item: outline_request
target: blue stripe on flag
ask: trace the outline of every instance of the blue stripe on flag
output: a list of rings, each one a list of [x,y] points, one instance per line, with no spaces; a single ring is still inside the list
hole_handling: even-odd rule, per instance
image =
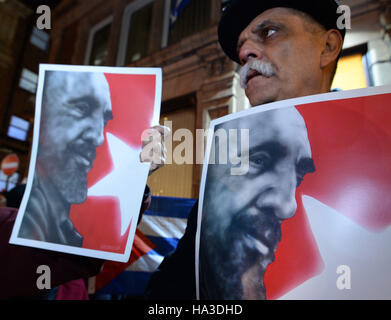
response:
[[[151,225],[144,228],[146,232],[146,237],[154,243],[156,247],[134,263],[138,263],[137,267],[135,266],[136,271],[124,271],[103,288],[97,292],[97,299],[103,299],[111,295],[116,295],[120,294],[129,295],[140,296],[144,291],[152,274],[150,271],[156,268],[159,262],[151,263],[150,259],[154,260],[153,254],[158,255],[161,259],[174,251],[177,246],[179,239],[175,237],[182,233],[189,214],[197,199],[188,199],[169,197],[152,197],[150,208],[143,214],[150,217],[140,222],[140,228],[144,222]],[[165,218],[180,218],[178,219],[167,219]],[[142,270],[145,266],[145,272],[138,270]]]
[[[107,285],[97,292],[97,296],[107,294],[113,294],[140,295],[144,293],[146,287],[152,274],[151,272],[144,272],[124,271]]]
[[[158,254],[163,256],[167,256],[169,254],[176,248],[179,241],[179,239],[173,238],[166,238],[151,236],[147,236],[147,238],[153,242],[156,246],[153,250],[150,251],[146,254]]]
[[[173,4],[171,13],[170,22],[171,27],[175,22],[183,10],[188,4],[191,1],[189,0],[173,0]]]
[[[187,219],[190,212],[192,208],[197,200],[195,199],[186,199],[170,197],[159,197],[153,196],[152,199],[151,204],[148,210],[143,214],[148,215],[162,216],[166,217],[181,218]]]

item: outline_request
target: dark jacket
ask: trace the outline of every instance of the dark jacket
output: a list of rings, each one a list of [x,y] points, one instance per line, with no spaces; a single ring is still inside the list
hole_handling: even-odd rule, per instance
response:
[[[187,227],[183,237],[181,238],[175,251],[170,255],[166,257],[151,277],[145,293],[147,299],[156,300],[196,300],[195,260],[195,248],[197,225],[198,200],[193,207],[188,217]]]

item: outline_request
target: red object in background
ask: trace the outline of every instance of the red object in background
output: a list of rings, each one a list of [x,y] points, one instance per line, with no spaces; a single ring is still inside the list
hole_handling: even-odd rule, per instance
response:
[[[134,241],[131,254],[128,263],[123,263],[111,261],[105,261],[101,272],[96,276],[95,287],[95,293],[101,289],[108,284],[128,267],[144,255],[156,247],[150,240],[137,229],[136,230]]]
[[[110,88],[113,115],[113,119],[109,121],[104,130],[105,141],[97,150],[97,156],[92,168],[87,177],[88,189],[112,171],[113,166],[106,136],[108,132],[114,135],[130,146],[135,148],[141,146],[141,133],[150,126],[153,116],[156,91],[156,75],[130,74],[105,74]],[[116,253],[124,253],[129,233],[130,226],[123,236],[121,236],[121,218],[118,199],[114,197],[89,197],[83,204],[71,206],[70,217],[75,227],[83,237],[83,248]],[[124,185],[129,185],[130,181],[124,181]]]
[[[297,193],[298,208],[294,217],[283,222],[282,227],[282,238],[275,255],[275,260],[267,269],[264,280],[268,299],[277,299],[307,280],[321,273],[324,264],[308,222],[301,199],[301,195],[308,195],[336,210],[370,231],[381,231],[388,227],[391,223],[391,94],[384,94],[355,98],[321,102],[297,106],[306,123],[316,172],[306,176]]]
[[[19,166],[19,159],[17,155],[15,154],[10,154],[3,159],[1,163],[1,169],[3,173],[7,176],[12,176],[17,170]]]

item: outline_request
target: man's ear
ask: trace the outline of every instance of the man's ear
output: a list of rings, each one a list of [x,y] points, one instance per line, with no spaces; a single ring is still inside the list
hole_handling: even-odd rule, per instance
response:
[[[327,67],[328,66],[337,59],[342,49],[343,44],[343,40],[342,36],[337,30],[333,29],[331,29],[326,32],[324,36],[324,49],[321,55],[320,66],[322,69]]]

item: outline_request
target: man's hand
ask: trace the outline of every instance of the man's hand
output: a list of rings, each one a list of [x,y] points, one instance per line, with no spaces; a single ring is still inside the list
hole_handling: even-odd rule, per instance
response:
[[[170,132],[170,128],[163,126],[159,125],[150,128],[144,131],[142,135],[142,150],[140,154],[140,162],[150,162],[151,164],[149,175],[151,175],[155,171],[160,168],[165,164],[166,160],[166,154],[165,139],[169,136]]]

